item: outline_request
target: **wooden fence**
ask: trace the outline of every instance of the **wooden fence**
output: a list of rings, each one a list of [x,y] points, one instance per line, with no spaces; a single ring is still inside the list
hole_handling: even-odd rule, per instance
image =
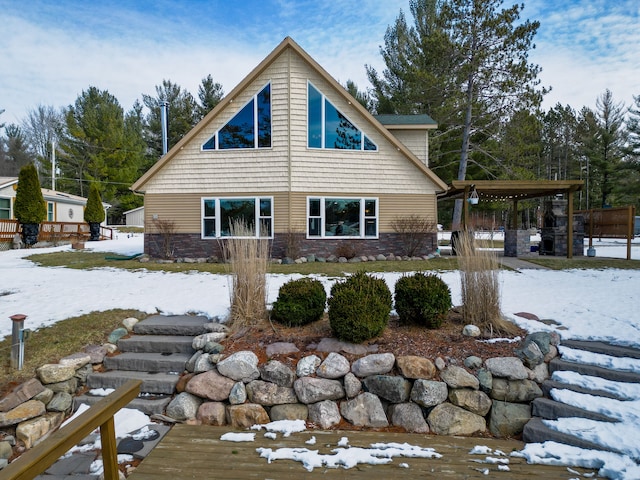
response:
[[[634,237],[635,209],[634,205],[625,207],[583,210],[575,213],[584,215],[586,235],[589,237],[589,247],[592,247],[592,241],[594,237],[599,238],[618,238],[627,240],[627,260],[631,259],[631,241]]]

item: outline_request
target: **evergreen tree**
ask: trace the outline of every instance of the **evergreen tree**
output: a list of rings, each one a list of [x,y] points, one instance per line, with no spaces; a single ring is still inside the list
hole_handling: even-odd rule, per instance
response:
[[[100,223],[104,221],[105,217],[104,209],[102,203],[99,186],[93,182],[90,186],[89,194],[84,212],[84,220],[88,223]]]
[[[470,173],[472,178],[485,178],[496,174],[489,168],[498,157],[489,149],[495,145],[503,124],[518,110],[534,110],[540,105],[545,89],[538,89],[540,68],[528,62],[528,53],[533,47],[533,39],[540,23],[520,19],[523,5],[502,8],[503,0],[411,0],[410,6],[414,21],[414,27],[408,27],[402,11],[393,27],[388,28],[382,53],[387,68],[381,78],[374,69],[368,68],[368,75],[372,85],[378,111],[382,113],[429,113],[438,121],[440,133],[435,136],[430,157],[434,168],[446,182],[454,178],[462,180]],[[457,200],[453,219],[454,227],[460,224],[462,203]],[[451,155],[457,151],[457,171],[451,171]]]
[[[162,154],[161,104],[168,101],[168,145],[169,149],[194,127],[199,118],[197,110],[198,106],[194,98],[188,91],[184,90],[178,85],[173,83],[169,80],[163,80],[162,85],[155,87],[156,96],[143,94],[143,103],[149,111],[145,121],[145,137],[150,153],[146,166],[150,166],[158,160]]]
[[[581,113],[582,148],[589,161],[589,171],[590,193],[595,193],[599,199],[599,203],[602,208],[618,203],[615,199],[616,195],[621,193],[620,184],[626,166],[623,162],[627,135],[624,129],[624,104],[614,102],[612,92],[608,89],[596,100],[596,112],[592,111],[585,107]],[[595,203],[595,198],[591,196],[591,205]]]
[[[369,96],[366,91],[360,91],[355,83],[351,80],[347,80],[347,81],[344,87],[350,95],[354,97],[361,105],[370,111],[372,110],[371,101]]]
[[[4,169],[9,172],[9,176],[16,176],[22,167],[33,162],[34,156],[31,151],[29,144],[22,130],[16,124],[10,124],[5,129],[6,134],[5,145],[5,164]]]
[[[23,224],[38,224],[46,219],[47,211],[45,201],[41,189],[36,168],[33,164],[29,164],[21,168],[19,175],[14,206],[14,214],[17,220]]]
[[[60,142],[60,166],[64,178],[58,182],[68,192],[86,196],[86,183],[99,183],[105,201],[116,206],[120,205],[120,196],[130,196],[129,187],[139,175],[144,156],[145,147],[134,113],[125,117],[123,110],[116,98],[106,91],[101,91],[94,87],[89,87],[66,112],[66,131]]]
[[[198,98],[200,102],[196,107],[197,113],[197,121],[200,121],[204,116],[214,109],[224,96],[224,91],[222,86],[219,82],[214,82],[213,78],[210,73],[207,77],[203,78],[198,89]]]

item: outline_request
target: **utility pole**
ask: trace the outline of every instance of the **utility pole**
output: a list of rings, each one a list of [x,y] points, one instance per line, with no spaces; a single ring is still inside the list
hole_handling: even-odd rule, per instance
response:
[[[55,154],[55,140],[51,139],[51,174],[52,178],[51,185],[52,185],[51,189],[55,191],[56,186],[55,185],[56,166],[55,161],[56,163]]]

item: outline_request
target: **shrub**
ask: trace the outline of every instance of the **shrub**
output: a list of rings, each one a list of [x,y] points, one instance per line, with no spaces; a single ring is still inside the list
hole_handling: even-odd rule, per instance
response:
[[[320,319],[324,313],[326,302],[326,293],[324,287],[320,281],[308,278],[295,279],[286,283],[280,288],[277,300],[273,303],[272,318],[278,322],[288,326],[300,326],[305,325]]]
[[[427,244],[430,234],[437,231],[435,223],[427,218],[412,213],[412,215],[397,216],[392,220],[390,224],[394,231],[399,234],[400,240],[403,246],[403,254],[412,257],[419,254]]]
[[[414,323],[426,326],[428,328],[439,328],[444,320],[448,311],[452,306],[450,289],[446,283],[436,275],[419,272],[413,275],[400,278],[395,284],[395,308],[402,323]]]
[[[22,224],[39,224],[45,220],[47,216],[47,209],[41,189],[36,168],[33,164],[27,164],[20,170],[14,206],[14,214],[17,220]]]
[[[102,202],[98,185],[93,182],[90,187],[89,195],[87,201],[86,207],[84,211],[84,220],[88,223],[102,223],[105,218],[104,208]]]
[[[232,328],[239,331],[245,328],[258,327],[266,323],[267,318],[266,299],[267,290],[266,281],[266,275],[269,259],[269,241],[263,237],[256,238],[254,230],[241,221],[232,221],[230,227],[231,236],[226,241],[223,247],[224,255],[232,275],[230,323]]]
[[[335,252],[336,256],[345,258],[349,259],[353,258],[357,256],[359,252],[359,248],[357,244],[352,241],[346,240],[339,243],[336,248]]]
[[[460,235],[458,239],[458,263],[461,279],[462,310],[464,321],[475,325],[490,335],[497,334],[508,334],[517,332],[516,326],[504,318],[500,306],[500,284],[499,280],[500,264],[494,251],[475,249],[473,235]]]
[[[384,280],[367,275],[364,271],[360,271],[343,282],[338,282],[333,285],[328,303],[328,313],[330,325],[333,333],[338,339],[354,343],[359,343],[379,335],[388,324],[389,316],[392,306],[392,295]]]

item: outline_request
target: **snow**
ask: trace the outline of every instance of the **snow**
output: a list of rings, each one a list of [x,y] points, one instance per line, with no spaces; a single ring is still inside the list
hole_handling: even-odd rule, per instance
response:
[[[85,270],[41,267],[23,258],[32,254],[71,250],[69,245],[41,249],[0,251],[0,337],[12,334],[11,314],[26,314],[25,328],[36,329],[51,325],[60,320],[96,311],[118,308],[139,310],[149,313],[177,314],[194,313],[225,321],[229,308],[229,276],[197,272],[171,273],[147,271],[142,267],[135,271],[120,270],[115,260],[112,268]],[[557,331],[563,339],[599,340],[640,348],[640,270],[570,270],[560,271],[525,269],[518,272],[506,271],[501,273],[502,309],[507,317],[528,331]],[[640,434],[640,387],[568,373],[555,372],[554,378],[614,393],[624,400],[593,399],[575,394],[553,392],[564,400],[622,419],[617,423],[594,422],[582,419],[565,419],[549,422],[552,428],[573,433],[597,444],[620,449],[621,453],[583,450],[551,442],[528,445],[518,454],[531,462],[601,469],[598,474],[617,479],[640,478]],[[328,464],[346,467],[359,460],[385,464],[390,458],[372,456],[370,452],[356,452],[350,449],[336,449],[331,459],[322,458],[309,450],[304,454],[297,448],[288,455],[304,459],[307,468]],[[126,255],[142,253],[143,236],[121,234],[115,240],[87,243],[88,250]],[[640,371],[639,360],[619,359],[574,351],[561,347],[565,355],[623,370]],[[626,258],[626,241],[605,239],[593,241],[599,257]],[[460,304],[460,278],[456,270],[438,273],[451,289],[454,304]],[[281,285],[298,275],[268,275],[268,301],[273,303]],[[517,316],[517,312],[530,312],[542,319],[553,319],[557,325],[549,325]],[[380,273],[392,290],[402,273]],[[632,259],[640,259],[640,243],[636,238],[632,248]],[[328,291],[336,279],[316,275]],[[263,455],[272,462],[282,454],[264,450]],[[129,432],[141,427],[128,425],[124,429]]]

